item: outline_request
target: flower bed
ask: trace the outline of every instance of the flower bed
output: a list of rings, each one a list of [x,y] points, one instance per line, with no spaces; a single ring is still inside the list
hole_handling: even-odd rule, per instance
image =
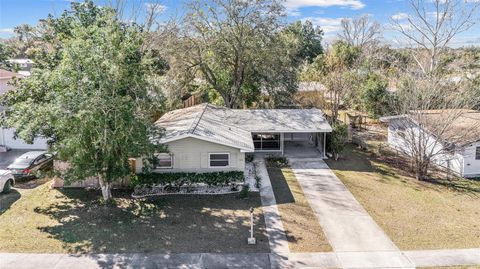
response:
[[[135,198],[138,198],[157,195],[182,194],[225,194],[239,192],[243,187],[245,181],[243,172],[234,171],[230,172],[198,173],[160,173],[140,174],[131,179],[134,187],[134,193],[131,195]]]

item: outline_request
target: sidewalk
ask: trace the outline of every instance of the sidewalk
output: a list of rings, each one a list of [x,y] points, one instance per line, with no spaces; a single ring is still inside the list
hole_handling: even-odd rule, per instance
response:
[[[76,269],[137,268],[151,269],[156,268],[196,268],[200,269],[235,268],[253,269],[258,268],[270,268],[274,269],[281,268],[359,268],[399,268],[396,264],[378,263],[378,257],[385,257],[383,252],[343,252],[343,256],[333,252],[327,253],[282,253],[231,254],[196,253],[174,254],[101,254],[80,255],[66,254],[38,254],[16,253],[0,253],[0,269]],[[455,249],[453,250],[437,250],[405,251],[401,253],[408,257],[416,267],[423,266],[447,266],[470,265],[480,265],[480,249]],[[364,267],[362,260],[368,257],[375,263],[370,266]]]

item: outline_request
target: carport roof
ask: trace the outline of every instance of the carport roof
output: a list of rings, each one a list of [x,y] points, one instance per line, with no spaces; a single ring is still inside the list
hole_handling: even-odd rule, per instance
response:
[[[246,152],[253,152],[254,148],[251,133],[256,132],[302,133],[313,132],[331,132],[331,127],[326,120],[323,113],[317,109],[254,109],[250,110],[238,109],[230,109],[209,104],[202,104],[191,107],[172,111],[162,116],[155,124],[165,130],[165,136],[158,142],[165,143],[189,137],[191,137],[237,148]]]

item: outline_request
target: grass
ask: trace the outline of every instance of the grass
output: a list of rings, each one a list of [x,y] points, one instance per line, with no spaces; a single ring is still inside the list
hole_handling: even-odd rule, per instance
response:
[[[333,251],[327,240],[320,225],[316,216],[310,206],[294,174],[290,168],[286,168],[268,167],[268,172],[283,225],[286,232],[290,251],[295,252],[320,252]]]
[[[348,188],[393,241],[403,250],[458,248],[480,248],[480,181],[466,180],[434,180],[430,182],[421,182],[411,177],[406,168],[407,164],[401,161],[399,157],[391,157],[386,149],[377,154],[363,151],[349,145],[339,161],[327,160],[329,166]]]
[[[50,189],[48,183],[33,189],[18,189],[2,198],[0,205],[0,247],[0,252],[78,253],[145,253],[149,252],[164,253],[202,252],[225,253],[269,252],[259,195],[252,193],[247,199],[241,199],[236,195],[204,196],[171,196],[160,198],[134,200],[129,197],[130,192],[115,192],[115,206],[104,206],[98,191],[89,191],[82,189]],[[249,207],[255,208],[255,233],[257,245],[246,245],[249,234]]]

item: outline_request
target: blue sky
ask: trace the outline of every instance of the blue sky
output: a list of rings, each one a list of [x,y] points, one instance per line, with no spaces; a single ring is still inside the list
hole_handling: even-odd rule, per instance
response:
[[[406,0],[386,0],[382,1],[374,0],[287,0],[285,4],[287,8],[289,21],[310,19],[314,24],[321,26],[324,30],[326,34],[326,40],[330,40],[334,39],[339,28],[340,19],[365,14],[369,14],[374,19],[383,25],[387,26],[391,17],[397,14],[408,12],[408,6]],[[0,0],[0,37],[6,38],[12,35],[13,28],[17,25],[24,23],[32,24],[36,24],[39,19],[44,18],[49,14],[58,15],[70,6],[70,2],[75,0]],[[454,42],[454,46],[463,45],[469,45],[473,44],[480,45],[480,26],[476,24],[476,27],[461,35]],[[164,0],[159,3],[165,6],[165,10],[161,18],[165,19],[174,14],[182,14],[183,1],[168,0]],[[148,3],[148,0],[128,0],[129,4],[144,5]],[[386,30],[385,35],[386,41],[393,42],[393,32]],[[95,0],[98,4],[102,5],[111,0]]]

